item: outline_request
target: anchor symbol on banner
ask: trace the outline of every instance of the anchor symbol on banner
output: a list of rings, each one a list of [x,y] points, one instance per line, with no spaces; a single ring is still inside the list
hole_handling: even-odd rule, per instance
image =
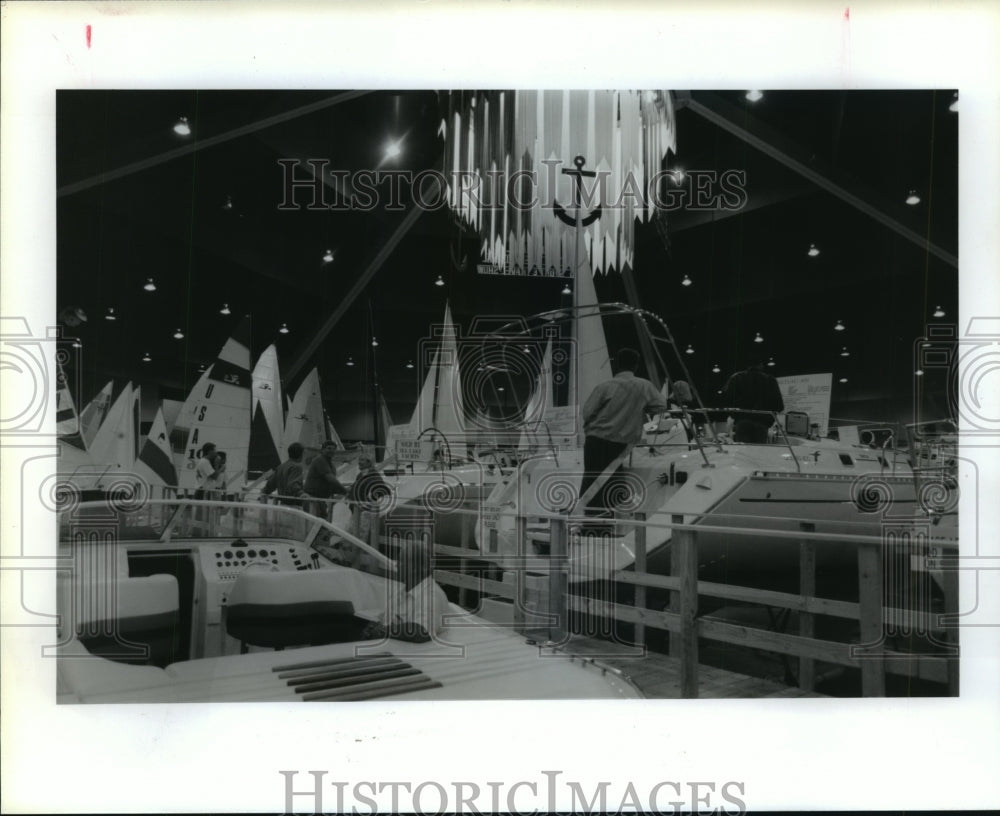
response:
[[[581,217],[582,197],[582,177],[596,177],[596,171],[588,171],[582,170],[587,160],[581,155],[577,155],[574,159],[575,170],[562,168],[561,173],[572,176],[575,182],[573,201],[576,212],[576,216],[571,216],[559,203],[554,201],[554,211],[556,216],[567,225],[584,227],[590,225],[600,217],[602,209],[600,205],[585,217]]]

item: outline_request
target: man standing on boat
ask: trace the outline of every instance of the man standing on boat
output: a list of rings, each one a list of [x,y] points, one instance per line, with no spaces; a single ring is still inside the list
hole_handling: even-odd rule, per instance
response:
[[[304,450],[303,446],[297,442],[293,442],[288,447],[288,459],[277,467],[267,481],[262,491],[265,496],[276,492],[279,504],[288,506],[301,507],[305,494],[304,485],[304,470],[302,461]]]
[[[761,360],[754,358],[750,362],[746,370],[735,373],[729,378],[723,391],[723,402],[725,407],[743,409],[749,411],[778,413],[784,411],[784,402],[776,379],[765,371]],[[766,443],[769,430],[773,422],[763,413],[743,413],[737,412],[733,415],[734,423],[734,440],[738,442],[757,444]]]
[[[338,445],[332,441],[325,441],[322,446],[321,453],[312,460],[307,473],[304,485],[305,492],[310,496],[320,500],[312,502],[312,514],[325,519],[329,519],[329,499],[336,495],[347,495],[347,490],[337,478],[334,463],[334,455]]]
[[[639,353],[632,349],[626,348],[619,351],[616,358],[618,372],[613,378],[598,385],[584,403],[582,415],[585,433],[584,456],[584,473],[580,489],[581,500],[593,483],[617,460],[623,460],[628,448],[642,440],[646,413],[661,413],[667,409],[666,399],[649,381],[634,375],[639,363]],[[605,498],[610,484],[621,466],[621,461],[609,476],[604,484],[587,503],[585,514],[605,516],[611,514]]]

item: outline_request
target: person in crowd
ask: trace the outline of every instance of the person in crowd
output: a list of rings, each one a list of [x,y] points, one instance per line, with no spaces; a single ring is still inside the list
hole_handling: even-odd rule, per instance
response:
[[[334,455],[337,449],[336,443],[331,441],[325,441],[322,446],[321,453],[312,460],[308,469],[304,484],[304,489],[307,494],[317,500],[310,503],[312,514],[328,520],[330,511],[330,499],[335,496],[343,496],[347,494],[347,490],[337,478],[334,463]]]
[[[286,506],[301,507],[306,493],[304,489],[304,467],[302,462],[304,450],[303,446],[297,442],[292,442],[288,448],[288,459],[277,467],[268,479],[262,490],[262,494],[269,495],[276,493],[278,502]]]
[[[220,457],[215,444],[207,441],[202,447],[200,457],[196,463],[195,474],[198,485],[195,495],[196,499],[212,498],[206,491],[216,491],[221,485],[224,477],[225,463],[225,457]]]
[[[734,373],[727,382],[723,390],[723,405],[728,408],[744,409],[745,412],[735,412],[733,416],[734,424],[734,440],[738,442],[757,444],[766,443],[772,420],[765,413],[747,413],[752,411],[759,412],[783,412],[784,402],[776,379],[764,370],[763,362],[757,358],[752,358],[745,370]]]
[[[579,496],[584,497],[590,487],[613,462],[623,456],[630,447],[642,440],[645,415],[661,413],[668,407],[665,398],[648,380],[636,376],[640,355],[633,349],[623,348],[617,354],[617,373],[613,378],[598,385],[585,401],[582,414],[585,434],[584,455],[584,473]],[[587,503],[585,513],[590,516],[610,516],[610,509],[605,499],[614,478],[614,473]]]
[[[391,489],[375,466],[374,459],[366,453],[360,456],[358,460],[359,473],[348,492],[348,499],[352,507],[352,522],[350,532],[363,540],[368,541],[371,533],[372,512],[378,510],[380,502],[391,493]]]

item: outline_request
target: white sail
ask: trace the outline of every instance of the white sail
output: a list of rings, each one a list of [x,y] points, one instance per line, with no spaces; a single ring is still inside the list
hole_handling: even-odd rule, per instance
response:
[[[547,409],[554,405],[554,392],[552,370],[552,342],[550,337],[547,343],[540,370],[535,385],[524,411],[519,448],[528,448],[542,443],[538,434],[544,435],[544,417]]]
[[[137,454],[139,431],[138,423],[140,390],[128,382],[108,411],[104,421],[96,433],[89,450],[94,463],[112,470],[131,471]]]
[[[151,485],[177,486],[177,473],[172,457],[162,408],[158,408],[148,436],[140,450],[134,466],[134,471]]]
[[[285,450],[294,442],[301,444],[307,449],[319,450],[328,437],[327,422],[323,409],[321,385],[317,369],[313,368],[307,375],[295,393],[289,408],[283,436],[283,446]]]
[[[109,381],[101,390],[87,405],[80,414],[80,431],[86,445],[91,445],[111,406],[113,390],[113,382]]]
[[[171,436],[172,447],[182,463],[178,470],[179,487],[192,489],[197,487],[195,468],[203,445],[210,442],[227,455],[225,486],[230,489],[241,489],[247,478],[251,415],[251,384],[249,337],[249,324],[245,322],[225,344],[216,360],[201,377],[182,408]]]
[[[265,349],[254,368],[252,378],[252,421],[248,469],[251,474],[260,474],[275,467],[286,458],[286,446],[284,442],[284,425],[280,378],[276,346],[272,344]]]
[[[461,393],[461,378],[458,359],[457,336],[449,307],[447,303],[441,335],[441,343],[435,351],[414,412],[409,425],[410,432],[415,436],[430,428],[435,428],[450,442],[464,441],[466,433]]]

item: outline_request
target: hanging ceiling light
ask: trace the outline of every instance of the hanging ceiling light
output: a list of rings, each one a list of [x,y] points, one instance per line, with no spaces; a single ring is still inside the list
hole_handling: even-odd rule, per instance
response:
[[[820,251],[813,242],[811,243],[807,253],[809,257],[815,257],[819,255]]]
[[[350,355],[346,363],[346,366],[351,367],[355,365],[352,357]]]
[[[757,332],[755,336],[754,341],[756,343],[763,343],[764,341],[760,333],[761,332]]]
[[[959,94],[956,90],[953,94],[952,100],[948,107],[949,111],[953,112],[957,112],[959,108]]]
[[[440,287],[445,285],[445,284],[441,275],[438,275],[436,281],[435,280],[435,285]]]
[[[920,369],[918,369],[914,372],[915,376],[919,377],[924,375],[924,372]]]
[[[834,329],[836,331],[844,331],[845,327],[842,321],[838,319],[835,324]]]
[[[682,277],[681,285],[686,287],[691,286],[692,282],[689,276],[686,274]]]
[[[720,367],[717,363],[712,367],[711,371],[716,374],[720,373],[721,369]]]
[[[115,312],[113,307],[109,307],[105,316],[105,319],[111,321],[115,321],[116,317]]]
[[[157,288],[152,277],[149,277],[143,287],[145,291],[151,292],[156,291]]]
[[[504,392],[505,390],[504,386],[498,386],[498,389],[497,387],[498,392]]]
[[[224,303],[220,310],[220,314],[225,315],[230,315],[231,311],[228,305],[228,303]]]
[[[690,355],[694,354],[695,352],[691,344],[688,344],[687,349],[686,347],[685,353],[689,354]]]
[[[933,313],[933,318],[942,318],[945,316],[945,312],[939,304]]]
[[[322,258],[324,263],[332,263],[334,259],[335,255],[333,249],[327,249],[324,254]]]
[[[568,295],[572,294],[572,291],[570,286],[568,282],[563,286],[562,293],[564,295]]]
[[[842,346],[842,351],[840,352],[840,356],[845,357],[846,357],[850,356],[850,352],[848,350],[846,346],[844,346],[843,348]]]
[[[231,211],[233,208],[233,204],[231,196],[227,195],[224,203],[221,208],[225,211]]]
[[[201,373],[205,371],[206,370],[206,366],[204,363],[200,364],[198,368],[198,372]]]
[[[74,339],[71,345],[73,348],[77,349],[82,348],[82,342],[78,339]]]
[[[767,364],[768,367],[773,367],[776,365],[774,360],[772,356],[768,361]]]
[[[908,194],[905,202],[907,205],[914,206],[920,203],[921,199],[915,190],[911,189]]]
[[[173,336],[174,339],[182,339],[184,338],[184,334],[180,328],[177,328],[174,333]]]
[[[141,359],[142,362],[147,362],[145,363],[151,362],[151,357],[148,351],[146,352],[145,352]]]
[[[286,323],[283,322],[280,327],[278,331],[280,333],[284,335],[289,333],[289,330]]]
[[[846,377],[841,377],[839,380],[840,383],[846,383],[848,382],[848,378]]]
[[[763,93],[759,90],[750,90],[746,92],[745,97],[748,101],[755,102],[759,101],[763,97]]]
[[[408,369],[413,369],[414,367],[414,363],[410,359],[405,366]]]
[[[376,337],[373,336],[371,343],[372,347],[378,347],[379,344]]]
[[[191,133],[191,129],[188,118],[182,115],[173,127],[175,133],[182,136],[189,136]]]

